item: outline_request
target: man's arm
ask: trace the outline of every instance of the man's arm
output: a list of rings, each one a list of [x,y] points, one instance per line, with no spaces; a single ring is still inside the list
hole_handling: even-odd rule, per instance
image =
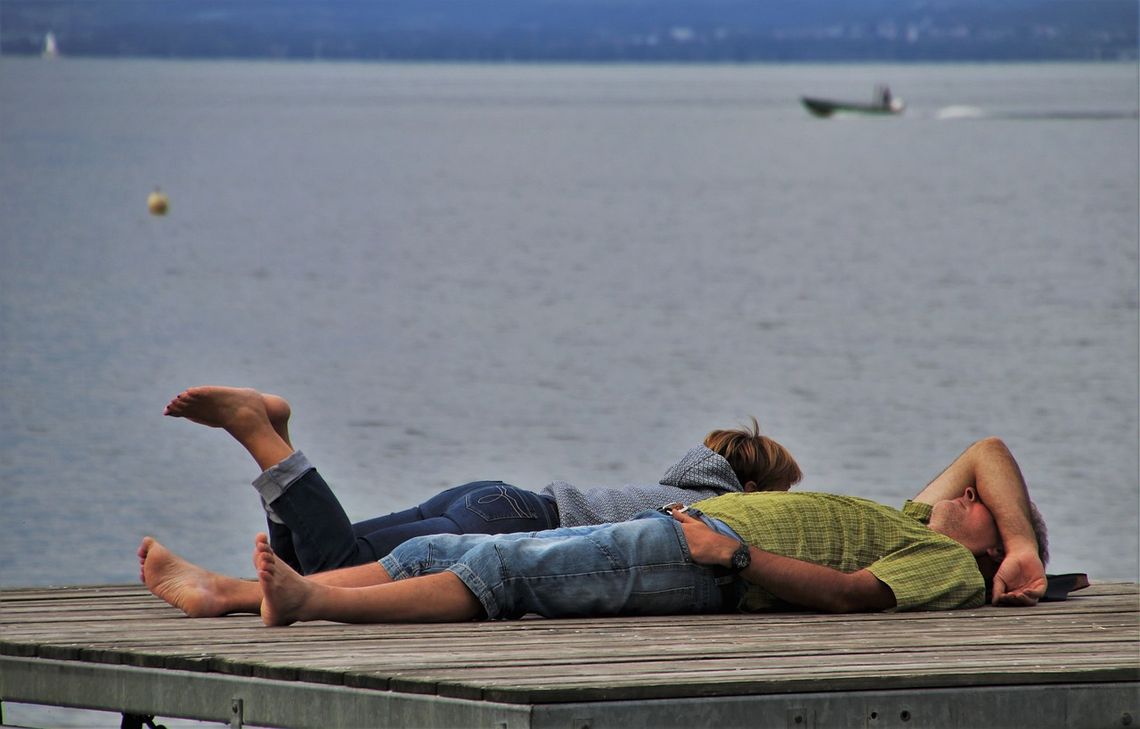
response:
[[[1027,487],[1017,464],[1008,448],[1000,439],[991,437],[974,443],[915,497],[914,501],[933,505],[939,501],[955,499],[963,495],[968,487],[974,487],[982,502],[991,512],[1003,542],[1004,557],[993,581],[993,604],[1033,605],[1044,595],[1046,584],[1044,566],[1039,556],[1037,538],[1032,525]]]
[[[741,577],[751,583],[761,586],[780,599],[799,606],[836,613],[885,610],[895,606],[895,597],[890,588],[865,569],[850,573],[773,553],[751,546],[751,565],[741,572]],[[702,522],[675,509],[671,514],[681,523],[692,558],[697,564],[730,566],[732,553],[739,547],[739,542],[710,528]]]

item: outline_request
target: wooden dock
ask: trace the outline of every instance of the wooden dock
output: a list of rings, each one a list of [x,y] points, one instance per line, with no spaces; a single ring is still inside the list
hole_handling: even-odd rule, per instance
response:
[[[795,727],[1140,727],[1140,593],[1135,583],[1100,583],[1060,601],[1026,609],[994,608],[939,613],[828,615],[792,613],[692,617],[514,621],[431,625],[348,626],[322,622],[266,629],[254,615],[190,620],[136,586],[12,589],[0,592],[0,700],[216,721],[234,727],[454,727],[599,729],[603,727]]]

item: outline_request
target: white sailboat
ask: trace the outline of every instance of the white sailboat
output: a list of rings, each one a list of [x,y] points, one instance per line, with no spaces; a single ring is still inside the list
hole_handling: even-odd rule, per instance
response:
[[[59,51],[56,38],[53,32],[50,31],[45,34],[43,50],[42,51],[42,57],[46,59],[54,59],[59,57]]]

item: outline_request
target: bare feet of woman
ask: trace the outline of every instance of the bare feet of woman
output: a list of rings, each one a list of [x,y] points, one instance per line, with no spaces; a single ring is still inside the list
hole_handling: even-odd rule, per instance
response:
[[[288,424],[291,413],[291,408],[287,400],[279,396],[266,393],[261,393],[267,416],[272,426],[277,433],[286,443],[291,445],[288,429]]]
[[[269,544],[266,533],[259,533],[255,540],[254,561],[263,597],[261,604],[261,616],[264,624],[268,626],[284,626],[307,618],[307,609],[312,601],[314,593],[320,586],[302,577],[287,564],[276,557]]]
[[[152,593],[169,604],[180,609],[190,617],[215,617],[235,612],[258,612],[261,600],[260,589],[256,583],[211,572],[195,565],[176,555],[150,536],[143,539],[137,552],[140,564],[140,578]]]
[[[225,429],[232,434],[231,428],[246,429],[252,426],[260,426],[267,422],[288,442],[287,426],[291,411],[288,401],[278,396],[259,392],[253,389],[218,386],[200,386],[187,389],[172,399],[164,409],[164,416],[183,417],[200,424]]]
[[[193,422],[225,430],[247,449],[264,471],[288,457],[293,451],[289,438],[288,423],[291,412],[288,402],[280,397],[259,392],[254,389],[217,386],[200,386],[187,389],[171,400],[164,409],[164,415],[185,418]]]

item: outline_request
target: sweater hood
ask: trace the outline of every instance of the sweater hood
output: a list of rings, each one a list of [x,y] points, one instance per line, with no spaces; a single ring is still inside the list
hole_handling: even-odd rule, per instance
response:
[[[688,489],[700,488],[711,489],[724,492],[743,492],[743,488],[727,460],[719,454],[703,445],[689,450],[682,459],[667,470],[660,483],[665,485]]]

